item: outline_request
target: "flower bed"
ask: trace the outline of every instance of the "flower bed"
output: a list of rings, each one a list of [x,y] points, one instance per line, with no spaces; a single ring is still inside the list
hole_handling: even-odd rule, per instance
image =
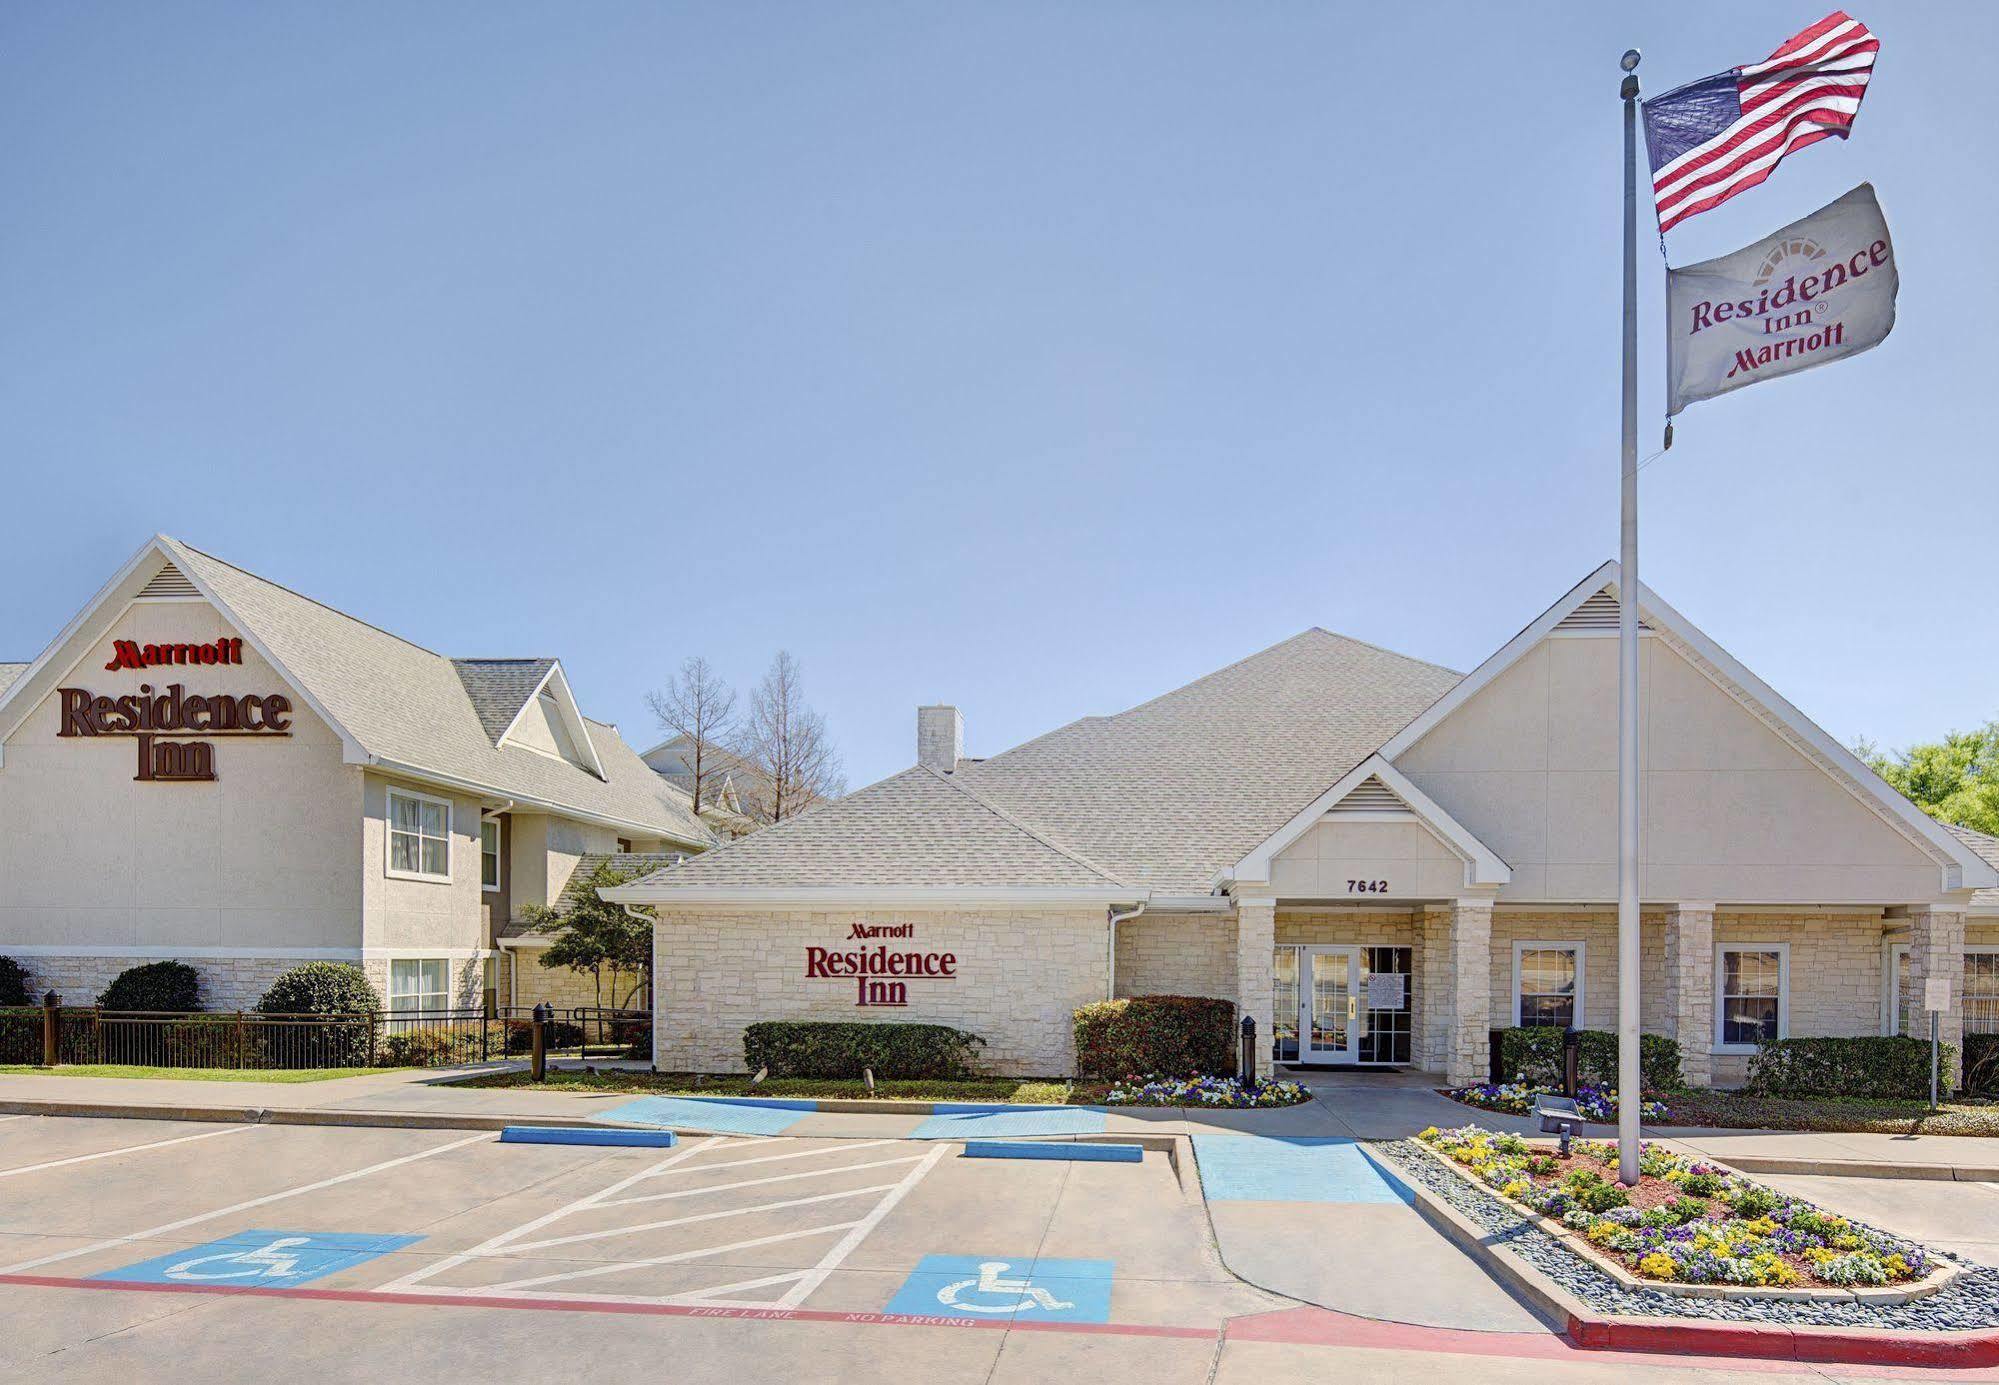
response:
[[[1262,1081],[1246,1087],[1238,1077],[1145,1077],[1131,1076],[1114,1083],[1104,1099],[1107,1105],[1176,1106],[1239,1109],[1282,1107],[1298,1104],[1310,1099],[1309,1093],[1298,1083],[1282,1081]]]
[[[1578,1236],[1594,1254],[1638,1279],[1664,1284],[1716,1285],[1769,1290],[1881,1288],[1916,1284],[1940,1268],[1921,1247],[1863,1227],[1716,1167],[1690,1160],[1649,1142],[1641,1146],[1640,1182],[1629,1190],[1616,1183],[1617,1149],[1611,1142],[1579,1140],[1567,1161],[1518,1137],[1468,1126],[1453,1130],[1426,1129],[1417,1139],[1505,1200],[1552,1220]]]
[[[1498,1113],[1524,1116],[1533,1114],[1536,1097],[1543,1094],[1559,1095],[1559,1088],[1522,1082],[1481,1084],[1442,1090],[1442,1094],[1464,1104]],[[1585,1120],[1607,1124],[1616,1123],[1618,1102],[1616,1090],[1583,1082],[1578,1084],[1577,1105]],[[1643,1100],[1641,1104],[1641,1120],[1657,1122],[1665,1120],[1669,1114],[1667,1106],[1658,1100]]]

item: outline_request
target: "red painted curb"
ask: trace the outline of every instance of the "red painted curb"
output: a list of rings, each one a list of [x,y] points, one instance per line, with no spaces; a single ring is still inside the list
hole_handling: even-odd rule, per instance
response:
[[[1901,1333],[1878,1329],[1853,1329],[1710,1323],[1694,1321],[1662,1322],[1570,1317],[1567,1337],[1584,1350],[1794,1360],[1806,1362],[1893,1366],[1974,1368],[1999,1365],[1999,1331]]]

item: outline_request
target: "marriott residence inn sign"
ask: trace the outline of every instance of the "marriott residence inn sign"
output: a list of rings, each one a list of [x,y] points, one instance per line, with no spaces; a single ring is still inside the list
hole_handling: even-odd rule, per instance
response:
[[[60,715],[59,738],[132,737],[137,741],[137,782],[210,782],[216,778],[212,739],[218,737],[284,737],[290,735],[292,704],[285,694],[190,693],[177,680],[158,690],[149,682],[141,682],[136,693],[114,697],[75,687],[59,687]],[[200,644],[144,644],[118,639],[106,672],[161,667],[241,665],[242,639],[227,638]]]
[[[1898,279],[1891,240],[1872,187],[1864,183],[1832,203],[1759,242],[1720,258],[1668,271],[1668,415],[1678,414],[1687,404],[1862,352],[1883,340],[1894,325]]]

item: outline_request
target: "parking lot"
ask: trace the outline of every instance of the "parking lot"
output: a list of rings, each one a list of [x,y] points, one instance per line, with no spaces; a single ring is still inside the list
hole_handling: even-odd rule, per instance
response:
[[[962,1336],[964,1326],[1041,1324],[1050,1335],[1110,1331],[1206,1362],[1224,1320],[1286,1305],[1233,1279],[1218,1261],[1199,1200],[1161,1152],[1134,1164],[968,1159],[949,1141],[691,1136],[669,1150],[500,1143],[494,1134],[24,1117],[0,1121],[0,1298],[57,1306],[55,1311],[8,1311],[9,1322],[35,1324],[0,1339],[0,1367],[23,1367],[74,1351],[83,1359],[184,1331],[183,1313],[231,1321],[176,1348],[204,1355],[227,1350],[237,1323],[308,1314],[291,1350],[337,1377],[363,1357],[384,1324],[452,1320],[469,1362],[515,1328],[498,1320],[581,1312],[649,1316],[664,1330],[693,1319],[863,1322],[889,1313],[919,1331]]]

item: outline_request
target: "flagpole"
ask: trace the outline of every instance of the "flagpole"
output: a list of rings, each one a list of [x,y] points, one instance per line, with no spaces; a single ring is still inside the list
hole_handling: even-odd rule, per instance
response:
[[[1639,1182],[1640,1104],[1640,914],[1638,889],[1639,829],[1638,738],[1639,682],[1638,639],[1636,269],[1637,200],[1636,129],[1639,51],[1632,49],[1621,58],[1624,145],[1621,502],[1619,606],[1618,861],[1618,1124],[1620,1181],[1628,1186]]]

